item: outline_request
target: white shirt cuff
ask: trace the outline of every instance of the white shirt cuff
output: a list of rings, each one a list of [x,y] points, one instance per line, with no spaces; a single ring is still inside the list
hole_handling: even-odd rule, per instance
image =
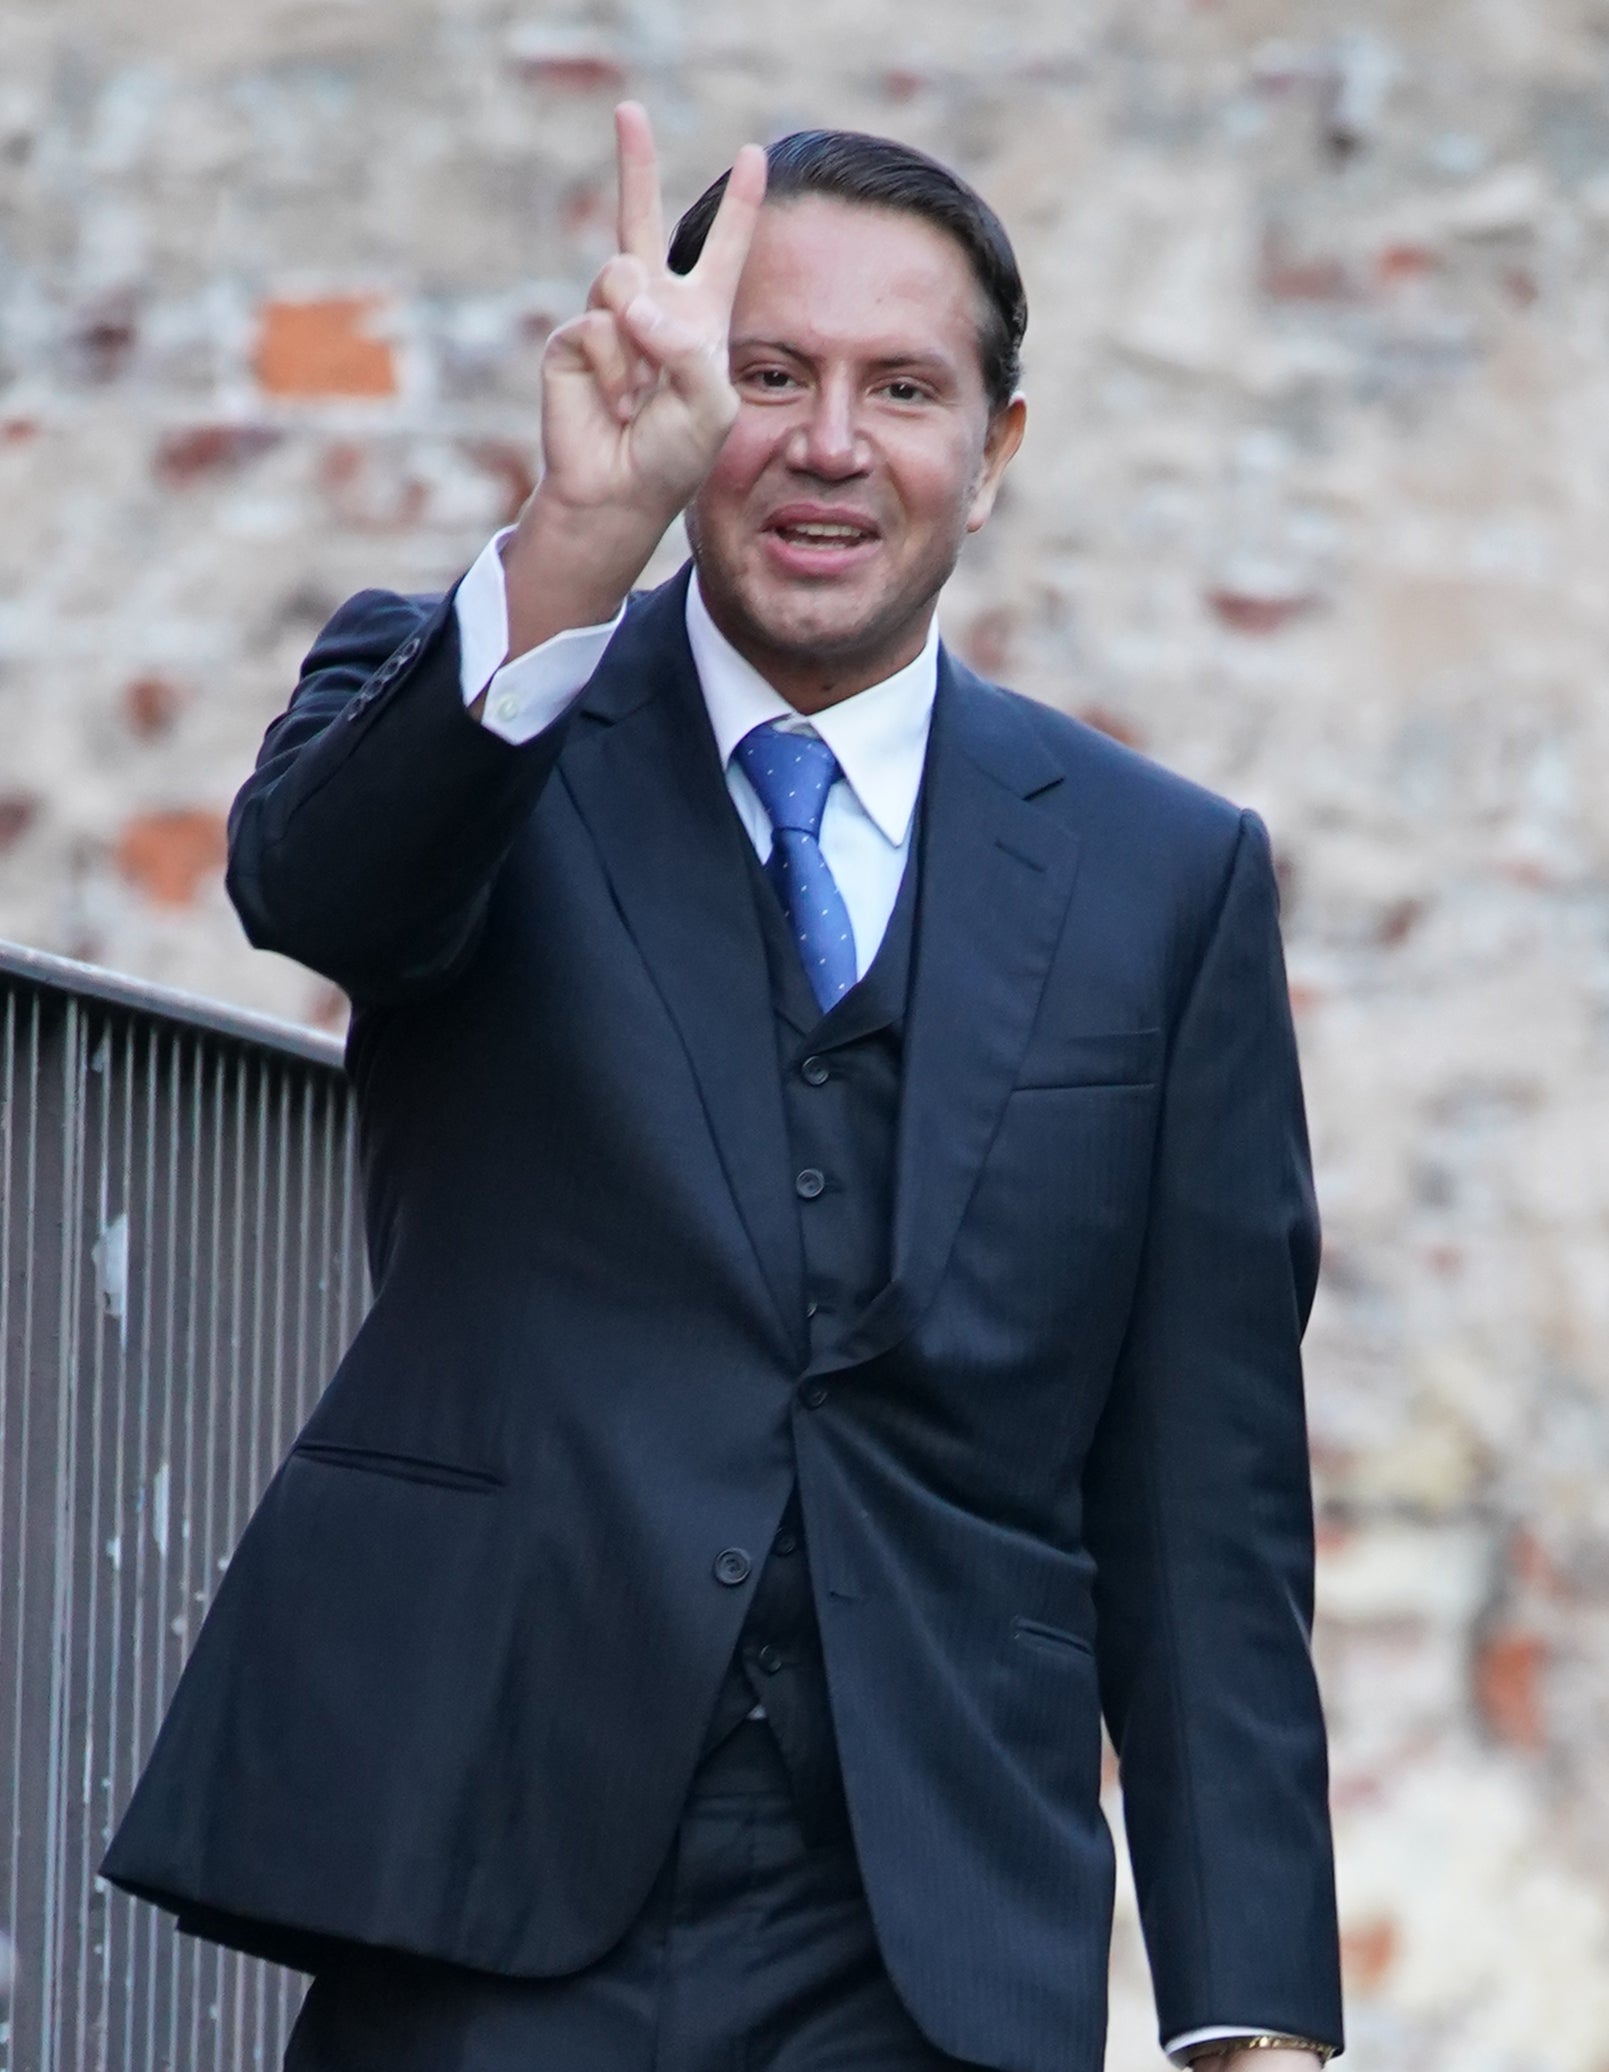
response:
[[[556,721],[592,676],[624,614],[624,606],[608,624],[568,629],[510,661],[506,661],[509,635],[506,586],[500,548],[514,528],[508,527],[489,541],[459,586],[455,598],[461,657],[461,691],[466,708],[486,692],[480,723],[514,746],[528,742]]]
[[[1202,2027],[1182,2034],[1168,2040],[1164,2045],[1164,2052],[1177,2066],[1186,2062],[1181,2053],[1215,2041],[1223,2041],[1271,2032],[1256,2025],[1240,2025]]]

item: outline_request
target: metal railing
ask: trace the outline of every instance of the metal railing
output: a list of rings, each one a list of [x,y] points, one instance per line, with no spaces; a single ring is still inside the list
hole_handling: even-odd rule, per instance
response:
[[[366,1301],[350,1104],[334,1040],[0,944],[0,1927],[16,1950],[9,2011],[0,2002],[0,2072],[232,2072],[277,2067],[303,1981],[177,1935],[166,1918],[103,1887],[94,1869],[146,1753],[217,1579],[261,1491],[357,1325]]]

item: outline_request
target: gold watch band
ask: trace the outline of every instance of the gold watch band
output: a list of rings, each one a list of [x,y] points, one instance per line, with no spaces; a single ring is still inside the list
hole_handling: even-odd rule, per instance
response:
[[[1335,2055],[1335,2047],[1314,2039],[1276,2032],[1259,2032],[1245,2035],[1216,2038],[1202,2044],[1191,2053],[1187,2062],[1192,2066],[1213,2055],[1229,2056],[1237,2052],[1276,2049],[1303,2051],[1316,2054],[1324,2065]]]

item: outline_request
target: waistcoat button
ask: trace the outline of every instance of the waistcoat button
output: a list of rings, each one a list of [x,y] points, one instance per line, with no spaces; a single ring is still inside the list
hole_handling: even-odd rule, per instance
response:
[[[783,1666],[783,1659],[777,1647],[768,1644],[759,1650],[757,1658],[759,1664],[767,1673],[774,1674],[780,1671]]]

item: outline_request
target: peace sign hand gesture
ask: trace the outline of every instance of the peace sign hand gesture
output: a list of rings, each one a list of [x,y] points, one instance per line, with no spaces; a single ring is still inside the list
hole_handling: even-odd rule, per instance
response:
[[[616,109],[619,249],[593,282],[586,312],[553,332],[544,357],[542,423],[545,473],[553,493],[572,509],[630,508],[657,522],[660,532],[690,499],[714,462],[738,408],[727,367],[731,310],[765,190],[765,154],[751,144],[740,152],[699,260],[688,275],[673,274],[666,265],[658,167],[647,113],[631,101]]]
[[[543,474],[502,552],[508,603],[510,659],[565,629],[609,621],[641,573],[662,536],[713,465],[739,407],[728,373],[730,313],[765,191],[766,156],[753,144],[740,151],[699,260],[687,276],[672,274],[665,263],[658,169],[648,117],[640,104],[624,103],[616,110],[620,247],[593,283],[586,312],[553,331],[544,354],[542,408]]]

